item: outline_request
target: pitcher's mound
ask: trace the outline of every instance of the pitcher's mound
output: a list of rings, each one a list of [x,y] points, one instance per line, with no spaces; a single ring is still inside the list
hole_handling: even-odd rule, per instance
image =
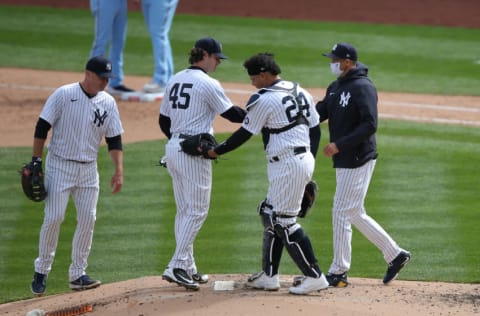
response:
[[[52,312],[70,310],[89,310],[88,306],[92,306],[91,310],[80,315],[103,316],[114,316],[192,315],[204,316],[221,315],[273,315],[277,316],[306,315],[431,315],[473,315],[480,312],[480,285],[476,284],[430,283],[426,282],[394,280],[390,286],[383,285],[380,279],[349,278],[352,284],[345,288],[330,288],[304,296],[291,295],[288,292],[293,276],[281,276],[281,290],[274,292],[253,290],[245,287],[246,275],[210,275],[210,282],[202,286],[199,291],[189,291],[184,288],[162,280],[161,276],[146,277],[114,283],[106,284],[92,290],[47,296],[0,305],[0,314],[11,316],[16,315],[25,316],[27,312],[37,309],[43,310],[51,315],[67,315]],[[223,284],[229,290],[218,290],[219,284]]]

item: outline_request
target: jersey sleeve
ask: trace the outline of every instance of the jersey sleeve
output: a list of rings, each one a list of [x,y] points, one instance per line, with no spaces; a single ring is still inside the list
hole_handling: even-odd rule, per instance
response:
[[[105,132],[105,137],[109,137],[107,138],[114,137],[120,135],[124,132],[121,121],[120,116],[117,105],[116,104],[114,100],[113,102],[112,111],[111,109],[112,116],[110,120],[107,128]]]
[[[315,126],[319,125],[320,121],[320,118],[318,113],[315,107],[315,103],[313,97],[310,93],[305,90],[302,89],[304,94],[305,94],[305,98],[307,102],[308,108],[304,113],[309,123],[309,128],[315,127]]]
[[[40,118],[44,119],[46,121],[52,126],[53,126],[60,115],[61,111],[61,107],[64,102],[64,92],[62,88],[58,88],[49,96],[40,114]]]
[[[170,117],[169,111],[170,107],[167,105],[169,104],[168,102],[169,98],[167,97],[169,92],[169,88],[168,86],[163,97],[161,103],[159,113],[163,115],[164,116]]]
[[[233,106],[232,102],[225,93],[218,80],[211,78],[211,83],[209,86],[208,93],[207,102],[213,111],[218,115],[223,113]]]
[[[266,125],[267,119],[270,113],[270,109],[267,105],[269,104],[266,102],[261,102],[258,99],[255,105],[250,106],[248,110],[245,118],[242,124],[242,127],[252,134],[257,135],[261,132],[262,128]]]

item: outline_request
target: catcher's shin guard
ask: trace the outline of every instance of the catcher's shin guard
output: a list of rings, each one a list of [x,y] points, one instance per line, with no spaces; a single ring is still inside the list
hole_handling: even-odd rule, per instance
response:
[[[267,227],[269,228],[265,228],[263,236],[262,261],[263,271],[270,277],[278,274],[279,266],[282,254],[283,248],[283,243],[281,239],[276,236],[275,232],[272,227]]]
[[[315,257],[311,243],[307,235],[306,235],[301,227],[297,229],[291,234],[289,234],[289,228],[275,223],[275,232],[282,240],[289,254],[304,275],[316,278],[320,277],[321,273],[322,273]]]
[[[259,214],[261,218],[262,225],[264,226],[263,241],[262,254],[262,264],[263,270],[267,276],[273,276],[278,274],[279,266],[283,249],[283,242],[276,234],[273,227],[274,226],[273,221],[271,208],[266,199],[260,203],[257,209]]]

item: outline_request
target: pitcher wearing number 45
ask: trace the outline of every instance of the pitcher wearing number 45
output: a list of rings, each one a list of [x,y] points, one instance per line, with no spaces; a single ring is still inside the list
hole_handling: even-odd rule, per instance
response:
[[[360,232],[382,252],[385,260],[388,264],[387,270],[382,283],[387,284],[396,278],[399,272],[409,261],[411,256],[409,252],[402,249],[377,222],[366,213],[364,202],[377,159],[376,140],[375,136],[378,118],[377,107],[377,94],[375,86],[368,77],[368,68],[358,61],[357,51],[353,46],[347,43],[338,43],[332,48],[331,52],[323,54],[331,59],[330,67],[332,72],[338,79],[331,83],[326,91],[326,95],[323,100],[317,103],[316,107],[322,121],[328,120],[330,136],[330,143],[325,146],[323,150],[324,155],[333,159],[333,165],[336,170],[336,190],[334,198],[332,215],[334,256],[327,278],[331,286],[344,287],[348,285],[347,275],[351,264],[351,254],[352,224],[356,227]]]
[[[213,124],[216,114],[232,122],[242,123],[246,111],[232,104],[218,81],[210,77],[207,73],[215,71],[221,60],[227,58],[222,52],[221,44],[213,38],[207,37],[198,40],[191,50],[189,59],[190,67],[175,74],[169,82],[167,86],[160,110],[159,121],[160,128],[169,140],[166,146],[166,165],[172,180],[176,205],[175,230],[176,249],[163,274],[163,279],[173,282],[192,290],[199,290],[199,284],[208,282],[208,276],[197,271],[193,251],[193,243],[207,216],[210,204],[212,177],[212,161],[201,156],[191,156],[181,150],[180,143],[190,136],[205,133],[213,134]]]

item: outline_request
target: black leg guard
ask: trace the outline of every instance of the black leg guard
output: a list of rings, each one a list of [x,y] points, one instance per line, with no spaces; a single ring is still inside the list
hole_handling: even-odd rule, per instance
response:
[[[271,210],[271,206],[267,204],[266,199],[260,203],[258,208],[259,214],[261,217],[262,224],[264,227],[263,239],[262,256],[262,263],[263,271],[269,276],[273,276],[278,274],[279,266],[282,254],[283,248],[283,243],[281,239],[275,234],[273,227],[273,221],[272,217],[271,212],[265,212],[265,208]]]
[[[273,276],[278,274],[280,261],[281,259],[283,248],[283,243],[281,239],[276,235],[271,226],[267,228],[265,228],[263,236],[263,248],[262,261],[263,271],[269,276]]]
[[[316,278],[320,277],[321,271],[316,258],[315,257],[311,243],[308,237],[304,232],[302,228],[299,228],[289,236],[289,229],[279,224],[275,224],[275,232],[281,239],[291,257],[304,275]]]

